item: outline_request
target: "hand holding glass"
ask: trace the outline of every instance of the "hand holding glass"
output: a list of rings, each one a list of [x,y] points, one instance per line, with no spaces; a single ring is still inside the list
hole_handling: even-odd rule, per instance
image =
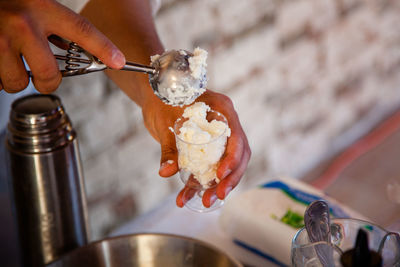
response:
[[[209,208],[205,207],[202,199],[205,191],[216,187],[219,181],[216,175],[216,171],[220,159],[224,152],[220,148],[225,146],[227,138],[225,132],[223,132],[213,137],[207,142],[196,142],[196,140],[188,142],[180,137],[182,125],[189,119],[182,117],[175,121],[174,130],[178,152],[179,175],[182,181],[190,189],[185,191],[186,194],[191,194],[191,196],[185,196],[191,200],[188,200],[185,205],[189,209],[199,212],[206,212],[214,210],[222,206],[224,202],[223,200],[217,199]],[[226,118],[220,113],[212,110],[207,112],[207,121],[210,122],[216,120],[224,123],[228,125]],[[227,126],[225,131],[230,130]]]

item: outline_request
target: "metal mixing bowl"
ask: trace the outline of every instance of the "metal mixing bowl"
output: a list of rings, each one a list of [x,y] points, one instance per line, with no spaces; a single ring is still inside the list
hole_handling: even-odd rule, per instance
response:
[[[188,267],[192,266],[227,267],[239,267],[243,265],[223,252],[207,243],[191,238],[181,236],[166,234],[133,234],[101,240],[82,247],[64,255],[59,259],[46,266],[51,267],[73,267],[86,266],[95,267],[99,266],[116,267],[170,267]]]

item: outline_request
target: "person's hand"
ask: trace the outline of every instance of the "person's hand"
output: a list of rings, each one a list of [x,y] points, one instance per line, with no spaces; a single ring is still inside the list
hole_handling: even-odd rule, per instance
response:
[[[247,138],[242,128],[237,114],[230,99],[224,95],[207,90],[204,94],[199,97],[195,102],[204,102],[214,110],[220,112],[227,118],[229,126],[231,129],[231,136],[228,138],[225,152],[221,159],[217,172],[217,177],[221,180],[217,187],[206,190],[202,199],[204,207],[209,207],[218,199],[224,199],[229,193],[239,182],[244,173],[251,155],[251,153]],[[169,106],[160,102],[161,104],[148,105],[143,107],[143,113],[146,126],[154,138],[160,142],[161,146],[161,164],[159,172],[160,176],[167,177],[174,175],[178,170],[178,154],[174,135],[167,127],[173,127],[174,123],[183,113],[183,108]],[[183,207],[187,201],[192,198],[197,191],[185,186],[180,192],[176,199],[177,206]]]
[[[49,93],[55,90],[61,81],[61,75],[55,58],[49,47],[47,38],[53,34],[75,42],[94,55],[111,68],[121,68],[125,62],[125,58],[121,51],[86,19],[53,0],[0,0],[0,88],[10,93],[21,91],[27,87],[29,78],[21,56],[24,57],[31,70],[33,77],[33,82],[37,90],[43,93]]]

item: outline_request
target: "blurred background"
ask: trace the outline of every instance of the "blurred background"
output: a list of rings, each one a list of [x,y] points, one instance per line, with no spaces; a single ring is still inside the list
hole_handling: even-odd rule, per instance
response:
[[[240,185],[252,186],[277,176],[303,178],[321,163],[329,159],[363,136],[400,107],[400,2],[387,0],[213,0],[162,0],[160,9],[155,16],[158,31],[166,49],[180,48],[191,50],[198,46],[209,51],[208,64],[209,88],[228,95],[233,101],[250,143],[253,154],[247,172]],[[57,92],[78,131],[88,199],[88,205],[93,238],[99,240],[115,228],[153,208],[168,196],[177,192],[182,185],[178,178],[164,179],[158,176],[160,147],[147,132],[143,124],[140,108],[126,96],[100,72],[73,80],[65,79]]]

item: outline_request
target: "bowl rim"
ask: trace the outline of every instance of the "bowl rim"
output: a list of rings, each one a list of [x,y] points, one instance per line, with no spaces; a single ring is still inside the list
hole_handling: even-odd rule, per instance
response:
[[[94,241],[80,247],[73,249],[73,250],[63,254],[56,259],[46,264],[46,266],[51,266],[56,263],[63,260],[63,258],[68,257],[72,255],[77,253],[77,251],[91,247],[96,246],[103,243],[119,239],[128,239],[132,237],[139,236],[158,236],[176,238],[198,243],[199,244],[208,248],[212,249],[228,258],[234,264],[239,267],[243,267],[243,264],[226,252],[222,250],[213,244],[209,243],[208,242],[191,237],[182,235],[168,233],[156,232],[142,232],[140,233],[136,233],[119,235],[115,236],[107,237],[106,238]]]

